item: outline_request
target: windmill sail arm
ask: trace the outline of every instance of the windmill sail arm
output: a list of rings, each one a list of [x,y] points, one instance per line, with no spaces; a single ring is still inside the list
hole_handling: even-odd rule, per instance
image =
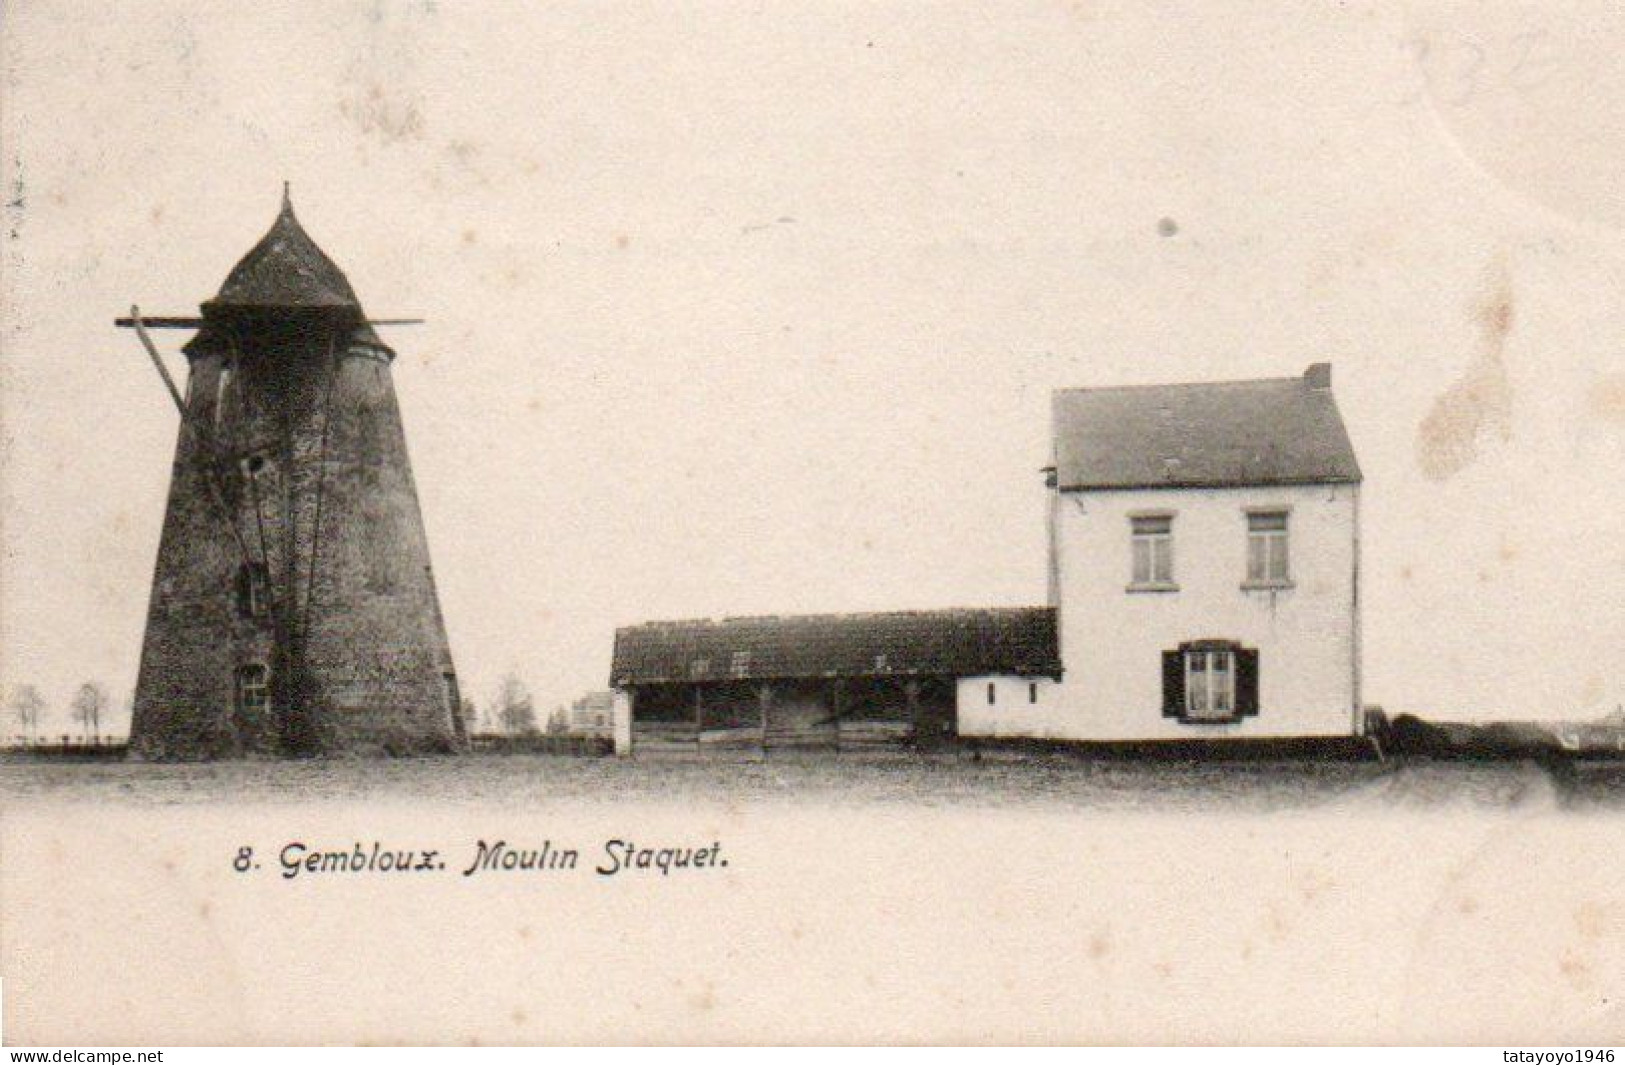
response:
[[[220,483],[218,455],[212,438],[205,426],[198,424],[148,333],[138,307],[132,305],[130,319],[132,325],[164,383],[181,417],[182,432],[190,432],[197,441],[204,468],[203,478],[217,514],[229,531],[245,564],[254,566],[256,561],[247,543],[233,518]]]
[[[129,321],[163,381],[183,420],[187,420],[188,414],[185,402],[174,380],[146,329],[145,322],[136,306],[132,306]]]
[[[119,328],[134,328],[197,329],[202,327],[205,320],[201,317],[171,316],[141,317],[134,315],[126,317],[114,318],[114,325]],[[363,319],[364,324],[376,326],[399,326],[424,324],[426,320],[422,318],[396,318],[378,319]]]

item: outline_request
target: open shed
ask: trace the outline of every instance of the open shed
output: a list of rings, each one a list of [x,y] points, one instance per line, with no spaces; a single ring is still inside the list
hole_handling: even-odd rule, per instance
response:
[[[632,750],[783,749],[810,748],[857,749],[898,744],[932,745],[950,742],[957,734],[957,702],[965,681],[976,678],[1058,679],[1060,674],[1055,611],[1047,608],[998,608],[827,615],[775,616],[645,623],[616,631],[611,682],[630,702]]]

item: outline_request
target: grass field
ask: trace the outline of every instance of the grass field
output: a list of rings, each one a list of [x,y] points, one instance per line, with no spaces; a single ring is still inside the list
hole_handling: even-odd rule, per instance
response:
[[[941,808],[1026,806],[1151,810],[1252,810],[1350,803],[1399,808],[1455,803],[1495,809],[1547,802],[1573,808],[1625,808],[1625,772],[1615,770],[1556,775],[1530,762],[1436,762],[1425,760],[1374,762],[1283,761],[1238,763],[1088,760],[1068,755],[977,761],[959,757],[897,756],[879,759],[782,756],[766,760],[637,760],[539,755],[477,755],[376,761],[236,762],[194,764],[74,763],[20,760],[0,762],[0,795],[10,801],[141,804],[301,803],[428,799],[455,804],[536,807],[585,802],[815,803],[824,806],[910,804]]]
[[[944,1041],[1204,1042],[1613,1045],[1624,1028],[1625,906],[1618,855],[1625,786],[1615,773],[1557,774],[1532,761],[1206,762],[1091,760],[1057,753],[1025,758],[775,756],[766,761],[630,760],[523,754],[387,761],[172,764],[0,760],[0,880],[6,945],[7,1033],[41,1045],[604,1042],[886,1042],[937,1034]],[[374,847],[436,852],[448,862],[437,875],[322,873],[289,878],[284,856]],[[610,840],[651,848],[721,847],[715,875],[601,875]],[[580,850],[574,872],[466,872],[493,842]]]

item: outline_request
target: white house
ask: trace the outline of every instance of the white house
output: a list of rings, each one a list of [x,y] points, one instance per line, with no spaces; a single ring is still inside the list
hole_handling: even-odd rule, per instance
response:
[[[600,738],[610,738],[614,735],[615,718],[614,691],[592,691],[575,700],[564,714],[564,731],[572,735]]]
[[[616,750],[847,749],[894,741],[926,746],[962,737],[1125,743],[1227,739],[1328,740],[1362,735],[1359,678],[1359,468],[1332,395],[1328,363],[1293,378],[1207,384],[1062,390],[1053,397],[1054,464],[1049,471],[1049,604],[1043,607],[655,622],[617,630],[613,668]]]
[[[1050,471],[1050,601],[1056,612],[1062,675],[1059,680],[994,676],[960,678],[957,703],[959,735],[1119,742],[1227,738],[1325,738],[1360,734],[1359,617],[1359,468],[1331,392],[1331,367],[1321,362],[1300,377],[1206,384],[1062,390],[1053,399],[1054,468]]]

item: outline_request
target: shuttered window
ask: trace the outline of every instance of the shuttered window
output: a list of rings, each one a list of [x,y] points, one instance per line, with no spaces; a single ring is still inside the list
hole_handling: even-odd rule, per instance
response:
[[[1185,654],[1186,678],[1186,717],[1199,720],[1223,719],[1232,716],[1235,701],[1233,652],[1225,651],[1190,651]]]
[[[1226,723],[1258,714],[1258,652],[1228,641],[1200,641],[1162,653],[1163,693],[1162,715],[1189,723]]]

